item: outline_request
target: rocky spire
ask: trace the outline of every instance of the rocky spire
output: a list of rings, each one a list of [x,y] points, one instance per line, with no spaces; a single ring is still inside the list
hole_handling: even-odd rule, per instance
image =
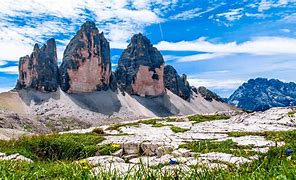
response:
[[[49,39],[46,44],[39,48],[39,44],[35,44],[32,54],[20,58],[19,65],[19,78],[17,82],[16,89],[28,88],[33,88],[38,90],[47,92],[56,91],[58,87],[58,72],[57,57],[56,44],[54,39]]]
[[[170,65],[166,65],[164,68],[164,80],[165,88],[166,88],[185,100],[189,100],[191,93],[191,89],[189,84],[187,80],[187,76],[184,74],[180,77],[174,67]]]
[[[67,46],[64,54],[63,61],[60,67],[60,85],[62,90],[69,93],[90,92],[103,89],[107,89],[109,86],[111,72],[110,49],[108,41],[105,39],[104,34],[99,32],[94,22],[88,21],[82,25],[80,29]]]
[[[119,88],[129,93],[130,94],[134,94],[142,96],[157,96],[162,95],[165,91],[163,77],[164,65],[164,61],[162,56],[159,51],[155,48],[147,38],[140,33],[133,36],[129,45],[123,52],[119,60],[118,67],[115,73]]]

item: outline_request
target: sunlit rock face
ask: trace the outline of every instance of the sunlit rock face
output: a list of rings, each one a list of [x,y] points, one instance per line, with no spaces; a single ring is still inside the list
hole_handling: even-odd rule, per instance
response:
[[[35,44],[34,49],[31,55],[28,55],[20,58],[19,65],[19,78],[17,82],[16,89],[23,89],[30,88],[46,92],[56,91],[59,85],[58,80],[58,72],[57,57],[56,44],[54,39],[49,39],[46,44],[39,48],[38,44]]]
[[[99,90],[103,90],[108,89],[111,73],[110,49],[108,41],[105,38],[103,33],[99,33],[99,31],[96,26],[93,22],[85,22],[81,27],[81,28],[70,42],[66,48],[64,54],[63,61],[60,67],[60,85],[62,90],[69,93],[91,92]]]
[[[164,81],[165,87],[177,95],[185,100],[189,100],[191,93],[191,88],[187,80],[187,76],[184,74],[181,76],[179,76],[177,72],[173,66],[167,65],[164,68]]]
[[[124,51],[121,56],[118,63],[118,67],[115,73],[118,85],[120,89],[129,93],[142,96],[157,96],[161,95],[165,93],[164,80],[164,61],[162,56],[160,53],[151,43],[146,37],[139,33],[132,37],[131,42],[128,46]]]

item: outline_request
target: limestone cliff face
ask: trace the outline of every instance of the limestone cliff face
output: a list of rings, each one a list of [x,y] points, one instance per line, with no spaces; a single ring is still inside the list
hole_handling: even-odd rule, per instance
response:
[[[111,72],[110,49],[108,41],[105,38],[103,33],[99,33],[99,31],[93,22],[85,22],[81,27],[81,28],[70,42],[66,48],[64,54],[63,61],[60,67],[60,85],[62,90],[69,93],[91,92],[103,89],[107,89],[109,86]]]
[[[118,67],[115,73],[118,85],[120,89],[125,91],[130,94],[134,94],[142,96],[157,96],[161,95],[165,93],[164,80],[164,61],[162,56],[159,51],[155,48],[147,38],[141,34],[137,34],[132,37],[131,42],[128,46],[124,51],[121,56],[118,63]]]
[[[191,95],[191,88],[187,80],[187,76],[184,74],[181,76],[179,76],[177,72],[173,66],[167,65],[164,68],[164,80],[165,88],[169,89],[172,92],[185,100],[189,100],[189,99]]]
[[[34,49],[31,55],[28,55],[20,58],[19,65],[19,76],[16,87],[17,89],[30,88],[46,92],[56,91],[59,85],[58,80],[58,70],[57,59],[56,44],[54,39],[49,39],[43,47],[39,48],[38,44],[35,44]]]

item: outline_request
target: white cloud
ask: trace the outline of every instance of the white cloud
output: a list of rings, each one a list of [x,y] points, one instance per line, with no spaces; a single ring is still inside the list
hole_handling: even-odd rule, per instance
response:
[[[6,65],[8,63],[6,61],[0,60],[0,66]]]
[[[201,8],[195,8],[190,10],[184,11],[180,13],[174,15],[169,18],[169,19],[178,20],[187,20],[192,19],[196,17],[200,17],[202,15],[210,12],[216,9],[222,5],[224,4],[220,4],[220,5],[210,8],[206,8],[208,9],[203,11],[202,10]]]
[[[32,50],[34,43],[43,43],[50,38],[60,34],[68,35],[67,38],[73,36],[77,27],[82,24],[85,20],[90,18],[95,20],[100,31],[104,31],[106,37],[111,43],[113,47],[118,47],[123,48],[127,41],[134,34],[140,31],[143,32],[144,28],[152,24],[159,23],[163,21],[161,17],[163,13],[173,8],[178,0],[149,0],[133,2],[129,0],[112,0],[108,1],[102,0],[65,0],[61,1],[55,0],[44,0],[40,1],[32,0],[0,0],[0,59],[11,60],[17,60],[22,56],[29,54]],[[61,50],[63,51],[69,39],[66,39],[64,43],[58,45],[59,59],[62,57],[62,52],[59,52]],[[18,17],[18,22],[14,19]]]
[[[189,83],[196,87],[203,86],[208,87],[206,88],[219,89],[232,89],[236,88],[244,82],[243,80],[235,79],[222,80],[210,79],[201,79],[194,77],[190,77],[189,75],[188,79]]]
[[[231,9],[229,12],[217,14],[218,17],[224,17],[229,21],[234,21],[239,19],[244,15],[242,14],[243,8],[239,8],[237,9]]]
[[[179,20],[186,20],[191,19],[195,17],[197,17],[201,14],[197,13],[201,11],[201,9],[199,8],[195,8],[190,10],[184,11],[175,15],[171,17],[170,18],[170,19]]]
[[[213,59],[218,58],[224,57],[229,55],[231,54],[225,53],[200,53],[202,54],[198,54],[186,56],[176,56],[168,55],[164,56],[165,61],[175,60],[179,62],[188,62],[201,61]]]
[[[0,68],[0,72],[3,72],[9,74],[18,74],[18,66],[10,66],[8,67]]]
[[[290,33],[292,31],[289,29],[281,29],[281,31],[286,33]]]
[[[271,8],[273,4],[274,3],[270,0],[261,0],[261,1],[258,7],[258,11],[261,12],[265,11]]]
[[[160,50],[183,51],[205,52],[210,53],[218,53],[237,54],[242,53],[258,55],[266,55],[289,54],[296,54],[296,39],[292,38],[278,37],[258,37],[248,41],[241,43],[234,42],[224,43],[213,43],[208,41],[204,38],[200,38],[196,40],[192,41],[188,41],[172,42],[162,41],[155,46]]]

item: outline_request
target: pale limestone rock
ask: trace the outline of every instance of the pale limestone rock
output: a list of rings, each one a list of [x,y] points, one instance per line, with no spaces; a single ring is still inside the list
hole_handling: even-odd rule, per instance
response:
[[[18,154],[14,154],[6,156],[6,155],[2,153],[0,159],[1,160],[17,161],[22,161],[30,163],[34,163],[33,162],[31,159],[24,157],[24,156],[17,153]]]
[[[112,156],[93,156],[95,157],[90,157],[85,159],[88,163],[89,164],[93,166],[99,166],[109,164],[118,163],[122,163],[126,162],[121,158]]]
[[[240,164],[249,163],[252,161],[248,159],[243,157],[237,157],[231,154],[222,153],[214,152],[213,153],[201,154],[199,158],[199,160],[203,160],[214,161],[216,160],[224,162],[228,162],[230,163],[239,165]]]
[[[173,151],[172,154],[173,155],[177,157],[189,157],[193,156],[193,154],[190,150],[182,148],[180,148],[178,149]]]
[[[162,146],[157,148],[155,154],[156,152],[157,157],[160,157],[166,154],[171,153],[174,149],[174,147],[172,146]]]
[[[123,144],[123,148],[124,154],[128,155],[133,154],[139,154],[140,152],[140,143],[131,141],[129,142],[127,142]]]
[[[94,175],[98,175],[103,172],[117,173],[121,175],[123,175],[127,173],[131,173],[135,172],[139,170],[140,166],[134,164],[126,163],[114,162],[116,163],[108,164],[104,164],[100,166],[93,168]]]
[[[124,149],[121,149],[111,154],[114,156],[121,157],[122,157],[124,153],[123,150]]]

